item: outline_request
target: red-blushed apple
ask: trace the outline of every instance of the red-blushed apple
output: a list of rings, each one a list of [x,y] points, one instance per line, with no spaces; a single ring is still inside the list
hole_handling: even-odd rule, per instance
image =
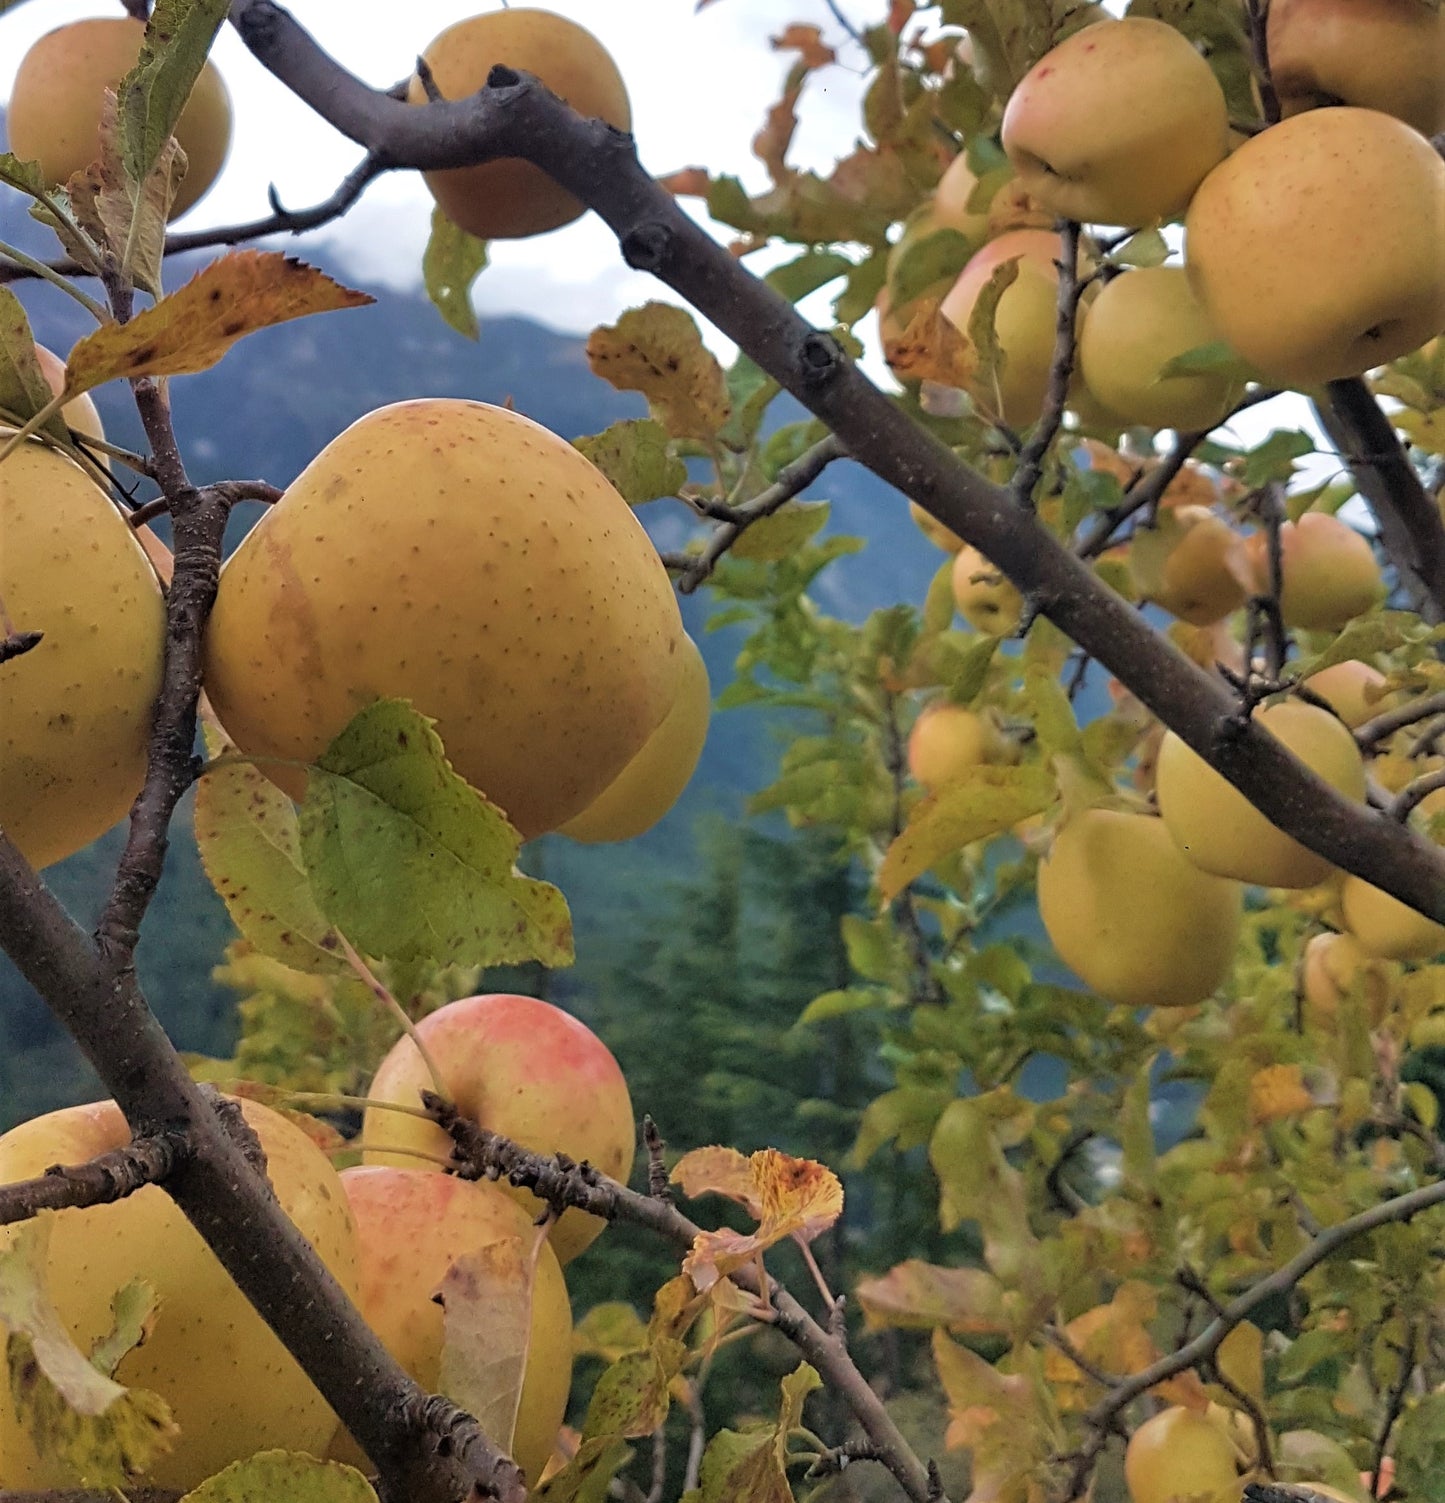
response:
[[[341,1181],[357,1226],[359,1309],[395,1359],[426,1391],[436,1392],[444,1337],[444,1310],[432,1299],[450,1266],[460,1258],[506,1238],[517,1237],[529,1253],[538,1234],[526,1212],[497,1186],[419,1170],[388,1167],[353,1167],[342,1172]],[[539,1249],[530,1291],[530,1333],[511,1454],[531,1482],[537,1479],[550,1454],[566,1410],[572,1367],[572,1319],[566,1283],[550,1245]],[[332,1456],[362,1467],[365,1458],[343,1427],[332,1442]]]
[[[1299,976],[1305,1022],[1327,1031],[1340,1028],[1341,1005],[1358,996],[1370,1027],[1379,1026],[1389,1002],[1389,979],[1384,966],[1349,933],[1325,932],[1312,936],[1305,947]]]
[[[1221,338],[1272,383],[1309,390],[1331,380],[1352,377],[1413,351],[1445,329],[1445,163],[1428,140],[1396,119],[1372,110],[1341,107],[1308,111],[1282,121],[1246,141],[1201,182],[1186,215],[1186,264],[1192,284]]]
[[[114,1203],[54,1212],[46,1273],[49,1292],[78,1345],[85,1350],[113,1328],[112,1297],[125,1283],[143,1278],[159,1295],[154,1327],[145,1342],[125,1356],[115,1373],[118,1382],[158,1392],[168,1403],[182,1433],[173,1451],[159,1459],[147,1480],[160,1487],[191,1489],[226,1465],[268,1448],[322,1453],[337,1422],[332,1410],[166,1192],[154,1184]],[[266,1106],[244,1099],[239,1106],[266,1153],[267,1174],[281,1204],[349,1295],[357,1291],[357,1248],[354,1222],[339,1177],[327,1158],[301,1128]],[[59,1110],[30,1120],[0,1136],[0,1184],[36,1177],[56,1163],[76,1164],[129,1143],[131,1133],[118,1107],[109,1101]],[[7,1390],[0,1386],[0,1487],[31,1489],[75,1487],[77,1479],[56,1458],[39,1458],[16,1418]],[[12,1234],[0,1228],[0,1246]]]
[[[1342,103],[1392,114],[1429,137],[1445,129],[1445,11],[1423,0],[1271,0],[1267,10],[1267,45],[1272,81],[1284,115],[1327,104]]]
[[[1082,222],[1134,226],[1166,221],[1183,211],[1200,181],[1227,155],[1229,123],[1223,90],[1204,58],[1180,31],[1159,20],[1132,17],[1089,26],[1048,51],[1011,94],[1002,121],[1002,145],[1017,170],[1021,186],[1047,211]]]
[[[461,999],[436,1010],[417,1025],[417,1033],[440,1072],[447,1094],[466,1117],[541,1154],[563,1153],[623,1182],[627,1179],[634,1158],[636,1129],[628,1087],[612,1053],[584,1023],[549,1003],[516,994],[490,994]],[[374,1105],[366,1111],[363,1129],[364,1163],[416,1167],[408,1148],[446,1156],[452,1139],[434,1123]],[[369,1089],[371,1101],[419,1107],[421,1090],[434,1088],[427,1065],[409,1037],[402,1037],[384,1059]],[[605,1223],[574,1208],[566,1211],[551,1230],[551,1242],[564,1265],[590,1244]],[[507,1190],[535,1217],[544,1207],[528,1191],[508,1186]]]
[[[1045,400],[1056,339],[1058,268],[1063,246],[1058,234],[1050,230],[1024,229],[1008,231],[991,241],[972,257],[942,300],[941,313],[964,337],[967,349],[963,385],[983,412],[1013,428],[1024,428],[1038,420]],[[1017,262],[1017,277],[999,296],[992,322],[997,345],[1004,357],[1002,369],[991,371],[982,365],[983,354],[970,338],[970,324],[978,304],[996,271],[1008,262]]]

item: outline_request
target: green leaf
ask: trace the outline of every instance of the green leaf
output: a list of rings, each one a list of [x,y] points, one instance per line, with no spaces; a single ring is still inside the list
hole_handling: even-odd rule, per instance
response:
[[[888,285],[893,307],[902,309],[929,289],[951,283],[961,271],[975,249],[973,242],[956,229],[945,228],[901,246],[889,269]]]
[[[1007,1284],[1018,1282],[1028,1266],[1037,1262],[1038,1244],[1030,1226],[1026,1190],[1022,1176],[1008,1164],[993,1132],[990,1118],[977,1097],[955,1100],[942,1112],[929,1143],[929,1161],[939,1181],[939,1222],[946,1233],[966,1221],[977,1221],[983,1233],[985,1258],[990,1269]]]
[[[879,292],[884,285],[887,269],[887,253],[879,251],[873,254],[853,268],[843,289],[835,300],[833,310],[835,318],[840,325],[850,327],[864,317],[873,307]]]
[[[832,507],[825,501],[806,502],[793,500],[788,502],[777,511],[754,522],[738,538],[731,550],[734,557],[761,562],[777,562],[788,558],[811,539],[827,522]]]
[[[1065,753],[1075,754],[1081,751],[1082,742],[1073,707],[1062,684],[1051,672],[1047,664],[1039,661],[1031,661],[1026,666],[1024,680],[1029,714],[1034,724],[1039,745],[1046,755]]]
[[[574,446],[600,470],[629,504],[636,505],[674,494],[687,482],[687,466],[670,450],[667,430],[655,418],[621,420],[600,433],[574,440]]]
[[[182,1503],[313,1503],[376,1503],[377,1495],[361,1472],[346,1464],[323,1461],[299,1452],[270,1450],[231,1464],[183,1496]]]
[[[883,1145],[895,1141],[900,1152],[906,1152],[928,1141],[941,1114],[954,1098],[952,1090],[922,1086],[904,1086],[882,1094],[865,1109],[856,1140],[849,1152],[849,1161],[854,1168],[862,1168]]]
[[[0,154],[0,183],[14,188],[32,197],[36,197],[45,192],[47,187],[46,181],[38,163],[21,159],[12,153],[4,152]],[[0,10],[3,10],[3,0],[0,0]]]
[[[115,1369],[124,1356],[147,1339],[153,1325],[158,1297],[154,1286],[144,1279],[137,1278],[118,1289],[111,1301],[113,1320],[112,1330],[93,1345],[89,1358],[92,1365],[107,1377],[114,1377]]]
[[[534,1264],[520,1236],[512,1235],[462,1254],[449,1265],[435,1296],[442,1307],[444,1335],[437,1382],[439,1390],[474,1417],[491,1441],[509,1454],[512,1449],[530,1341],[534,1284]]]
[[[753,445],[769,405],[781,390],[780,385],[745,354],[740,352],[725,375],[733,412],[719,432],[719,440],[729,449],[737,453],[745,453]]]
[[[9,288],[0,287],[0,410],[25,422],[49,405],[54,395],[39,366],[32,331],[23,307]],[[44,431],[61,442],[69,443],[69,432],[58,410],[44,426]]]
[[[475,340],[479,339],[479,324],[471,299],[471,290],[477,277],[488,263],[488,247],[486,242],[455,225],[438,206],[433,208],[429,239],[423,256],[422,269],[427,296],[450,327],[466,337]]]
[[[1405,1411],[1395,1432],[1393,1446],[1396,1462],[1396,1486],[1401,1496],[1411,1499],[1413,1503],[1445,1503],[1445,1392],[1436,1392],[1421,1399]]]
[[[768,272],[764,279],[771,287],[790,302],[796,302],[830,282],[853,271],[855,263],[843,255],[830,251],[808,250],[799,257]]]
[[[986,685],[990,667],[1000,644],[1000,638],[970,632],[950,631],[941,635],[932,646],[930,660],[932,670],[942,684],[952,702],[963,705],[971,704]],[[948,571],[951,589],[952,566],[945,566]]]
[[[882,902],[891,903],[909,884],[946,857],[976,841],[1001,833],[1021,820],[1046,809],[1057,796],[1054,776],[1045,765],[1030,764],[1016,767],[981,765],[969,769],[965,778],[918,803],[905,829],[891,842],[876,877]]]
[[[48,1248],[53,1215],[46,1213],[11,1229],[0,1252],[0,1325],[7,1329],[6,1353],[11,1403],[42,1457],[60,1459],[86,1488],[118,1488],[129,1485],[171,1448],[179,1432],[163,1399],[147,1390],[126,1388],[112,1379],[77,1349],[47,1290]],[[102,1360],[113,1367],[123,1354],[119,1343],[129,1335],[142,1333],[149,1316],[144,1293],[128,1286],[116,1296],[117,1332],[100,1343]]]
[[[798,1017],[795,1027],[801,1027],[879,1007],[887,1004],[887,994],[879,990],[857,987],[829,991],[821,994],[808,1003]]]
[[[156,0],[135,67],[121,82],[118,94],[121,157],[127,177],[137,186],[143,184],[163,154],[229,8],[228,0]]]
[[[1382,610],[1350,622],[1324,651],[1299,662],[1297,669],[1299,678],[1306,679],[1335,664],[1356,659],[1371,660],[1375,655],[1410,646],[1420,647],[1445,638],[1445,627],[1430,627],[1417,615],[1411,612]]]
[[[858,914],[846,914],[841,921],[841,932],[851,969],[865,980],[882,983],[895,979],[904,963],[902,941],[894,925],[886,919],[869,920]]]
[[[649,1348],[622,1355],[600,1377],[590,1400],[583,1429],[584,1437],[638,1438],[654,1433],[665,1421],[670,1407],[669,1384],[681,1370],[688,1352],[684,1342],[673,1337],[657,1336]]]
[[[584,1440],[573,1458],[563,1469],[533,1491],[529,1497],[529,1503],[605,1503],[612,1480],[631,1457],[633,1451],[618,1437],[599,1437]]]
[[[1006,368],[1007,357],[998,339],[996,325],[998,306],[1004,294],[1018,278],[1021,258],[1016,256],[997,265],[980,291],[969,318],[967,337],[978,357],[978,364],[974,377],[976,387],[981,390],[995,389]]]
[[[402,700],[379,700],[360,712],[311,768],[300,816],[301,851],[322,913],[363,953],[385,959],[486,966],[535,960],[552,967],[572,962],[571,917],[561,893],[553,886],[517,875],[514,867],[521,839],[500,810],[453,772],[431,723]]]
[[[573,1332],[573,1356],[599,1356],[610,1362],[627,1353],[644,1349],[648,1340],[647,1327],[633,1306],[623,1301],[606,1301],[594,1306],[575,1324]]]
[[[1273,481],[1287,481],[1294,472],[1293,460],[1315,453],[1315,445],[1309,435],[1301,431],[1280,429],[1275,431],[1260,445],[1244,456],[1237,478],[1248,488],[1254,488]]]
[[[1110,253],[1106,259],[1110,264],[1143,268],[1159,267],[1167,260],[1170,253],[1167,241],[1159,230],[1151,228],[1137,231]]]
[[[722,1429],[713,1436],[704,1454],[699,1477],[700,1486],[686,1497],[700,1503],[793,1503],[793,1495],[786,1476],[787,1442],[790,1433],[801,1424],[803,1405],[809,1393],[822,1386],[822,1380],[812,1367],[804,1363],[781,1381],[782,1399],[779,1419],[775,1425],[762,1425],[742,1431]]]
[[[261,953],[301,971],[323,974],[346,969],[333,929],[317,905],[302,856],[299,821],[292,800],[251,764],[236,763],[207,770],[197,783],[193,825],[203,867],[240,933]],[[208,731],[207,744],[211,756],[237,755],[235,748]]]
[[[1171,377],[1200,374],[1242,375],[1242,363],[1238,354],[1224,340],[1217,340],[1185,351],[1167,361],[1160,370],[1158,379],[1163,380]]]

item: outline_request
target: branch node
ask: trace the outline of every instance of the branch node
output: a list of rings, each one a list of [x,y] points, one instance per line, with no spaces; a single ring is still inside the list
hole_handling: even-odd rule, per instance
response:
[[[491,89],[500,89],[518,86],[525,81],[522,74],[503,64],[495,64],[489,72],[486,81],[486,88]]]
[[[805,336],[799,349],[799,368],[802,381],[811,388],[820,388],[830,383],[845,366],[846,360],[843,350],[833,335],[813,330]]]
[[[662,222],[652,221],[641,224],[624,236],[620,243],[621,252],[626,263],[634,269],[651,273],[657,273],[663,265],[673,245],[672,231]]]
[[[40,643],[44,635],[41,631],[28,630],[11,633],[0,640],[0,665],[28,652]]]
[[[418,55],[415,66],[416,75],[429,102],[435,103],[442,101],[444,97],[435,81],[431,68],[423,57]]]

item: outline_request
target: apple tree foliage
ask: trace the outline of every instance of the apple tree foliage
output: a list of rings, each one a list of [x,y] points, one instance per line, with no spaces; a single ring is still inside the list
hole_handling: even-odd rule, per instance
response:
[[[772,417],[782,388],[745,353],[720,362],[687,310],[655,301],[594,332],[587,348],[598,377],[645,396],[650,414],[578,441],[634,506],[687,506],[697,537],[667,561],[684,588],[708,591],[713,624],[745,632],[719,712],[782,711],[793,733],[751,814],[800,833],[819,869],[842,881],[823,905],[835,975],[771,997],[776,1048],[798,1059],[852,1056],[847,1085],[812,1074],[784,1145],[828,1158],[862,1215],[820,1164],[720,1149],[667,1162],[687,1197],[717,1192],[742,1207],[722,1230],[701,1232],[654,1290],[579,1310],[578,1351],[601,1362],[575,1408],[570,1461],[536,1498],[671,1497],[687,1482],[689,1501],[890,1496],[851,1459],[892,1460],[847,1431],[860,1400],[791,1359],[747,1279],[767,1256],[826,1321],[847,1321],[856,1369],[903,1401],[925,1390],[938,1402],[906,1411],[917,1456],[956,1459],[949,1484],[974,1503],[1055,1503],[1115,1495],[1119,1439],[1163,1402],[1234,1415],[1241,1474],[1424,1503],[1445,1500],[1445,964],[1370,959],[1324,978],[1306,967],[1309,941],[1340,926],[1338,882],[1291,893],[1251,889],[1232,975],[1214,999],[1185,1009],[1118,1007],[1069,976],[1031,916],[1038,863],[1062,811],[1102,788],[1149,798],[1160,723],[1026,598],[1007,636],[959,625],[949,553],[908,598],[857,622],[828,609],[830,576],[862,541],[829,531],[827,427]],[[571,945],[563,895],[519,872],[516,832],[446,769],[444,747],[404,704],[386,701],[361,714],[327,751],[298,811],[211,730],[195,820],[203,857],[241,932],[222,973],[246,997],[236,1058],[192,1062],[197,1076],[323,1111],[358,1095],[401,1024],[376,1003],[386,989],[415,1017],[474,988],[483,967],[567,964]],[[847,32],[794,23],[770,38],[789,63],[783,90],[753,144],[770,184],[754,195],[735,176],[691,168],[665,181],[733,237],[731,253],[812,314],[855,356],[877,342],[871,314],[883,292],[899,307],[957,274],[977,244],[950,228],[895,245],[953,157],[967,154],[983,205],[1008,176],[996,132],[1012,84],[1080,17],[1065,0],[951,0],[937,8],[896,1]],[[358,300],[265,254],[239,251],[130,320],[107,324],[70,355],[70,395],[110,379],[205,369],[249,330]],[[1130,601],[1140,594],[1122,546],[1151,530],[1159,504],[1130,508],[1153,467],[1182,461],[1175,439],[1073,409],[1038,462],[1037,519]],[[1392,595],[1342,629],[1267,641],[1254,611],[1248,636],[1287,681],[1360,659],[1385,676],[1378,711],[1441,693],[1439,608],[1417,589],[1386,529],[1368,524]],[[1365,515],[1347,464],[1318,484],[1297,478],[1317,442],[1289,417],[1256,443],[1230,425],[1190,438],[1184,475],[1241,535],[1311,512]],[[950,350],[913,346],[891,400],[978,472],[1007,486],[1026,445],[950,384]],[[82,268],[124,248],[135,285],[161,288],[163,205],[101,194],[79,223],[12,158],[0,158],[0,180],[32,197]],[[1438,501],[1445,463],[1445,340],[1369,376],[1403,460]],[[908,774],[908,735],[923,706],[940,699],[990,716],[1014,750],[930,795]],[[1248,10],[1227,0],[1139,0],[1130,13],[1162,17],[1202,46],[1238,120],[1258,120]],[[866,69],[861,120],[830,172],[798,170],[787,159],[799,115],[838,65]],[[1439,772],[1439,714],[1364,737],[1378,803]],[[423,272],[441,315],[474,334],[468,286],[485,268],[485,249],[437,217]],[[1093,247],[1106,272],[1163,263],[1170,245],[1149,230]],[[1209,670],[1236,642],[1153,610],[1149,621]],[[919,1192],[931,1224],[911,1247],[886,1234],[890,1185]],[[770,1381],[709,1393],[709,1377],[751,1342]],[[713,1027],[731,978],[693,966]],[[356,876],[370,870],[406,871],[406,901]],[[686,1058],[689,1019],[659,1025],[674,1061]],[[989,361],[1003,361],[985,308],[970,330]],[[654,1438],[658,1488],[649,1494],[637,1442]],[[607,1238],[593,1255],[592,1284],[606,1284]],[[722,907],[728,892],[700,887],[699,904]],[[956,53],[962,27],[973,37],[972,67]]]

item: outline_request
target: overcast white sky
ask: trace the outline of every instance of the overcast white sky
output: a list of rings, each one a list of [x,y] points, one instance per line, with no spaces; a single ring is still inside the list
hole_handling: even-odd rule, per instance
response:
[[[693,0],[546,0],[547,8],[585,24],[611,52],[628,84],[641,160],[655,174],[694,164],[732,173],[756,191],[767,183],[750,143],[792,60],[769,49],[768,38],[793,21],[817,24],[840,51],[841,64],[810,79],[790,160],[797,166],[826,169],[854,143],[863,78],[861,49],[849,43],[824,0],[717,0],[695,13]],[[183,222],[185,229],[245,221],[267,212],[266,186],[274,182],[283,203],[300,208],[326,197],[358,159],[359,152],[272,79],[225,27],[213,55],[232,92],[237,121],[231,157],[217,186]],[[665,287],[623,265],[610,232],[592,215],[548,235],[494,245],[474,297],[481,312],[525,314],[564,332],[584,332],[653,296],[673,300]],[[476,0],[293,0],[287,8],[345,65],[375,85],[388,86],[409,72],[415,57],[441,29],[487,6]],[[360,203],[329,232],[355,278],[368,285],[416,286],[432,203],[418,174],[393,173],[374,183]],[[31,0],[0,18],[0,99],[8,98],[19,59],[37,36],[68,21],[107,12],[100,0]],[[1290,397],[1251,412],[1235,436],[1262,435],[1275,425],[1311,426],[1305,403]],[[873,23],[884,10],[882,0],[841,0],[842,9],[860,24]],[[813,317],[827,319],[827,293],[801,306]],[[880,360],[868,360],[871,372],[887,377]],[[723,351],[728,343],[712,334],[709,341]],[[1311,466],[1321,478],[1332,469]]]

